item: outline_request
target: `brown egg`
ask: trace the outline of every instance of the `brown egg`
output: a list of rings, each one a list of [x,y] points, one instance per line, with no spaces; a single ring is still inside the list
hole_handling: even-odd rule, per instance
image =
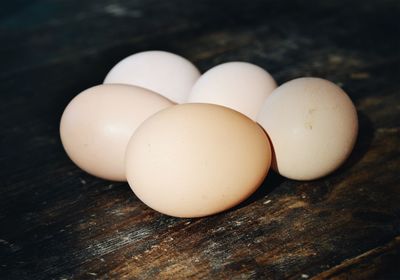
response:
[[[126,181],[124,161],[125,150],[128,142],[135,129],[147,118],[160,110],[172,105],[169,100],[151,91],[139,87],[123,85],[100,85],[88,89],[76,96],[68,105],[63,114],[60,125],[60,136],[65,150],[73,162],[90,174],[106,179],[120,181]]]
[[[326,175],[337,169],[347,158],[350,154],[356,141],[358,128],[357,112],[352,102],[348,96],[341,88],[329,81],[318,78],[300,78],[288,82],[277,88],[266,100],[258,117],[258,121],[266,131],[271,140],[274,152],[273,168],[285,177],[300,180],[312,180]]]
[[[270,167],[271,153],[269,142],[263,130],[253,121],[244,115],[231,109],[217,105],[193,103],[173,106],[159,112],[148,119],[136,130],[129,143],[126,155],[126,172],[128,181],[135,194],[148,206],[164,214],[179,217],[200,217],[220,212],[235,206],[253,193],[263,181]]]

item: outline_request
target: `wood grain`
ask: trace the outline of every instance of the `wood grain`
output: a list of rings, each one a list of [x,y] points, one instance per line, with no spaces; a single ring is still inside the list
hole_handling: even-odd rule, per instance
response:
[[[329,279],[398,279],[400,275],[400,148],[400,83],[400,26],[398,22],[400,6],[398,1],[220,1],[166,1],[44,0],[30,1],[18,0],[3,4],[0,14],[0,129],[0,279]],[[359,114],[360,133],[354,152],[344,166],[330,176],[316,181],[304,182],[292,181],[271,173],[258,191],[249,199],[234,209],[214,216],[198,219],[180,219],[164,216],[149,209],[134,196],[127,184],[103,181],[82,172],[68,159],[59,141],[58,126],[62,111],[71,98],[87,87],[100,83],[113,64],[129,54],[146,49],[164,49],[183,55],[198,65],[202,71],[224,61],[241,60],[252,62],[266,68],[281,83],[300,76],[319,76],[340,84],[355,102]]]

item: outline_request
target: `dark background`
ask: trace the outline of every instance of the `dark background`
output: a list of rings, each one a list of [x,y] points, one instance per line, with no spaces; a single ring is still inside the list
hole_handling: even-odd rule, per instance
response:
[[[195,1],[173,0],[168,1],[40,0],[2,2],[0,13],[0,142],[0,279],[156,279],[308,279],[395,279],[400,277],[400,186],[399,182],[400,62],[400,1]],[[60,144],[58,126],[63,109],[74,96],[86,88],[101,83],[108,70],[121,59],[136,52],[150,49],[168,50],[184,56],[195,63],[203,71],[219,63],[234,60],[253,62],[265,68],[281,83],[300,76],[318,76],[336,82],[348,92],[358,109],[360,121],[360,135],[354,151],[347,163],[333,174],[320,180],[309,182],[292,181],[271,173],[256,194],[236,208],[214,216],[198,219],[176,219],[156,213],[139,202],[127,184],[102,181],[79,170],[67,157]]]

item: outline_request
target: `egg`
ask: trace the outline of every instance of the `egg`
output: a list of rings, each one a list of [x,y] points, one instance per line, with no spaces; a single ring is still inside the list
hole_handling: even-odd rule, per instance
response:
[[[288,178],[299,180],[313,180],[324,176],[336,170],[347,158],[350,154],[357,138],[358,122],[356,109],[348,95],[339,87],[330,81],[318,78],[298,78],[279,86],[265,101],[257,119],[268,135],[272,143],[273,153],[273,168],[282,175]]]
[[[228,62],[214,67],[203,74],[197,81],[192,88],[187,101],[189,103],[210,103],[225,106],[240,112],[252,119],[255,120],[263,102],[276,87],[276,83],[270,74],[260,67],[256,65],[245,62]]]
[[[62,116],[60,126],[60,134],[62,143],[68,155],[74,163],[87,172],[101,178],[118,181],[126,181],[124,161],[126,147],[131,136],[137,127],[147,118],[153,114],[173,104],[165,98],[151,91],[139,87],[123,85],[100,85],[88,89],[79,94],[68,104]]]
[[[128,182],[137,197],[150,207],[160,212],[171,216],[182,217],[199,217],[214,214],[233,207],[251,195],[263,181],[269,169],[271,160],[271,153],[269,141],[261,127],[256,123],[242,114],[225,107],[209,104],[182,104],[170,107],[157,113],[145,121],[136,131],[129,142],[126,154],[126,171]]]
[[[185,101],[193,85],[200,76],[199,70],[190,62],[184,58],[175,54],[163,51],[145,51],[129,56],[122,60],[111,69],[104,80],[104,84],[126,84],[139,86],[156,92],[170,100],[176,103],[181,103]]]

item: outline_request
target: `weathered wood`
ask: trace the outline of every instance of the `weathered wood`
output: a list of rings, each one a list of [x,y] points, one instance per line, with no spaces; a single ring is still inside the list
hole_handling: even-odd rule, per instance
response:
[[[394,1],[292,1],[108,1],[104,0],[68,1],[39,1],[15,1],[3,5],[0,11],[0,91],[1,95],[0,110],[0,278],[9,279],[211,279],[395,279],[400,277],[399,237],[400,233],[400,104],[399,100],[400,48],[399,1]],[[360,119],[360,135],[353,154],[342,168],[326,178],[310,182],[291,181],[271,173],[256,194],[236,208],[214,216],[198,219],[180,219],[164,216],[149,209],[134,196],[127,184],[104,181],[85,174],[68,159],[59,141],[58,126],[62,111],[72,97],[87,87],[100,83],[111,66],[124,56],[145,49],[165,49],[184,55],[198,65],[203,71],[221,62],[232,60],[243,60],[255,63],[269,70],[279,83],[301,76],[310,75],[324,77],[342,85],[356,104]]]
[[[400,237],[397,237],[387,244],[373,249],[354,258],[346,260],[342,263],[328,270],[323,272],[312,278],[316,280],[319,279],[366,279],[372,275],[376,275],[376,278],[391,278],[396,279],[398,276],[396,266],[398,266],[398,258],[400,255]]]

